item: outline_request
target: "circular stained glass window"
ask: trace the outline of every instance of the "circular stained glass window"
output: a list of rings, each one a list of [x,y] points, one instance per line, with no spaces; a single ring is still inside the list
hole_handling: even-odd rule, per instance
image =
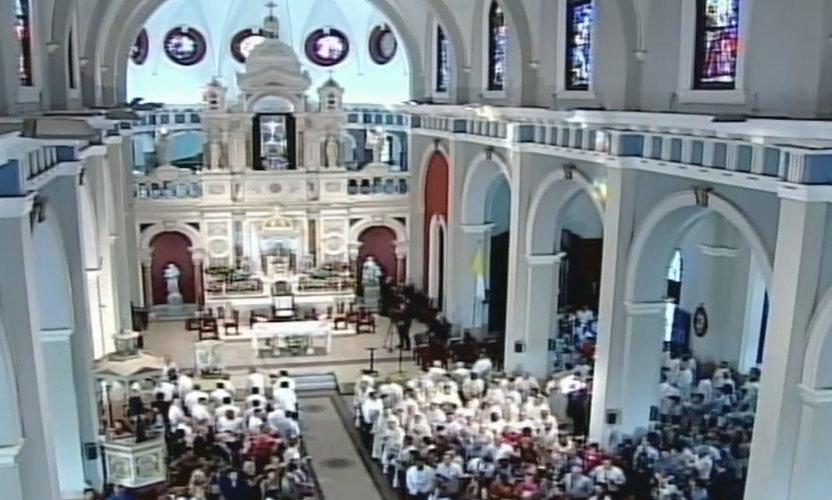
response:
[[[376,64],[383,65],[387,64],[395,57],[398,47],[398,43],[395,34],[389,26],[385,25],[375,27],[371,33],[369,39],[369,51],[371,58]]]
[[[175,28],[166,35],[164,43],[164,50],[168,57],[174,62],[180,65],[189,66],[199,63],[205,56],[207,49],[205,38],[200,32],[193,28],[184,29],[180,28]]]
[[[305,44],[305,52],[308,59],[316,65],[327,67],[336,65],[345,60],[349,52],[349,42],[345,34],[339,30],[332,28],[327,29],[319,29],[311,33],[307,38]]]
[[[260,32],[256,32],[250,29],[246,29],[237,33],[233,38],[231,42],[231,51],[234,58],[236,60],[240,63],[245,63],[253,49],[265,40],[265,37]]]
[[[149,41],[147,33],[145,29],[142,29],[137,36],[136,40],[135,40],[130,52],[130,58],[134,64],[141,65],[146,62],[149,52]]]

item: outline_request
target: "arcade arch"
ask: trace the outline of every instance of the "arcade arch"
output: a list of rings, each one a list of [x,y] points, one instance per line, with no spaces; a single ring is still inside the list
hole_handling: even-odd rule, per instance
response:
[[[449,164],[448,157],[442,149],[437,149],[423,163],[421,189],[424,212],[423,221],[423,285],[431,299],[436,301],[438,308],[442,307],[444,300],[445,263],[447,258],[447,227],[449,199]]]

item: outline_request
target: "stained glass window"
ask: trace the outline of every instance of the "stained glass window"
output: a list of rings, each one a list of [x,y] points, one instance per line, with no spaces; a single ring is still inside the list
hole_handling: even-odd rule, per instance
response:
[[[734,89],[736,85],[739,37],[739,0],[697,0],[697,28],[696,51],[694,78],[694,89]]]
[[[31,4],[30,0],[15,0],[15,34],[19,45],[18,64],[18,75],[21,86],[33,86],[33,77],[31,55],[32,50],[31,41],[31,21],[30,16],[31,8]]]
[[[231,42],[231,51],[234,59],[241,63],[244,63],[253,49],[265,40],[264,35],[248,28],[237,33],[233,38]]]
[[[145,29],[142,29],[139,33],[131,48],[130,57],[131,61],[136,65],[140,65],[144,64],[148,56],[149,50],[149,42],[148,35]]]
[[[205,56],[207,49],[205,38],[200,32],[193,28],[176,28],[167,33],[164,43],[164,49],[168,57],[174,62],[180,65],[187,66],[198,64]]]
[[[450,43],[445,34],[441,26],[437,26],[436,51],[436,91],[441,93],[448,92],[450,85]]]
[[[377,64],[384,65],[390,62],[395,56],[397,52],[398,44],[395,34],[387,24],[382,26],[376,26],[372,31],[369,38],[369,52],[372,60]]]
[[[489,15],[488,63],[488,90],[493,91],[500,91],[505,89],[505,81],[507,66],[508,33],[504,14],[499,2],[495,1],[491,4]]]
[[[68,82],[68,86],[71,90],[76,88],[75,62],[74,39],[73,31],[71,28],[68,35],[67,50],[67,62]]]
[[[566,49],[566,70],[565,75],[566,79],[565,86],[566,90],[589,90],[592,71],[592,52],[591,39],[594,14],[593,0],[570,0],[567,4]]]
[[[332,28],[319,29],[311,33],[307,38],[305,45],[305,52],[309,60],[317,65],[327,67],[336,65],[345,60],[349,52],[349,42],[345,34],[339,30]]]

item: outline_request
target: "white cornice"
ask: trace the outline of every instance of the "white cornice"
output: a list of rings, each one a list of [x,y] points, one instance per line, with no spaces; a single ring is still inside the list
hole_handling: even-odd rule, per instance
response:
[[[781,198],[806,202],[815,202],[832,203],[832,186],[816,185],[803,185],[784,182],[780,182],[778,188],[778,196]]]
[[[94,145],[86,148],[81,151],[80,155],[81,159],[84,159],[96,156],[106,156],[106,146],[102,145]]]
[[[625,302],[628,316],[664,315],[666,313],[667,307],[667,302]]]
[[[832,389],[815,389],[799,383],[800,394],[801,392],[801,398],[805,404],[816,407],[825,407],[832,406]]]
[[[31,211],[35,195],[34,193],[25,196],[13,197],[0,197],[0,219],[15,218],[19,218],[25,216]]]
[[[700,243],[698,246],[702,254],[707,256],[714,257],[718,257],[733,258],[738,255],[738,249],[734,248],[718,246],[709,245]]]
[[[563,252],[557,254],[543,255],[526,255],[525,257],[528,265],[533,266],[552,265],[560,263],[567,254]]]

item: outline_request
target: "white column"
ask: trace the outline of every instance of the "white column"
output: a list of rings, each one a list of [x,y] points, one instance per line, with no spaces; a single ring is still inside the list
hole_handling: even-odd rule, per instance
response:
[[[3,277],[0,281],[0,309],[15,364],[15,374],[18,386],[20,413],[25,438],[18,451],[13,444],[0,450],[0,473],[3,479],[3,498],[14,498],[18,491],[23,492],[19,498],[52,500],[59,499],[58,478],[52,434],[52,426],[47,393],[47,369],[38,335],[39,331],[34,284],[34,267],[29,214],[32,204],[32,197],[0,199],[0,261],[4,265]]]
[[[396,272],[396,283],[404,283],[408,280],[406,264],[405,260],[408,256],[408,241],[402,242],[395,242]]]
[[[73,332],[69,329],[59,329],[55,330],[41,330],[40,334],[42,343],[45,363],[49,368],[46,373],[47,377],[47,388],[50,413],[55,416],[52,421],[52,432],[54,441],[60,491],[63,498],[80,498],[83,494],[85,476],[83,467],[80,429],[78,400],[73,372],[71,336]]]
[[[105,344],[104,337],[107,335],[103,323],[101,298],[99,281],[101,273],[100,269],[87,269],[86,272],[89,307],[90,327],[93,344],[93,357],[97,359],[105,354]]]
[[[650,407],[658,404],[663,342],[664,338],[666,302],[652,302],[650,303],[626,303],[627,312],[626,333],[624,341],[622,376],[617,380],[621,397],[618,409],[621,414],[621,422],[610,429],[626,434],[631,434],[637,429],[642,428],[646,429],[649,422]]]
[[[800,428],[796,446],[796,451],[789,498],[800,499],[817,499],[828,498],[832,489],[832,474],[830,474],[828,458],[828,443],[832,443],[832,390],[817,390],[802,386],[800,387],[802,406]]]
[[[637,189],[635,172],[616,168],[607,168],[608,197],[605,207],[601,283],[600,287],[598,336],[595,365],[589,436],[591,441],[605,443],[610,436],[605,421],[605,410],[620,408],[621,395],[618,384],[624,367],[623,349],[627,316],[624,304],[624,293],[626,278],[627,260],[633,232],[634,209]]]
[[[825,203],[815,203],[781,198],[777,243],[772,281],[769,333],[766,337],[759,399],[757,408],[745,496],[749,500],[778,500],[795,497],[789,495],[789,484],[798,478],[792,476],[802,407],[798,385],[801,379],[805,354],[806,335],[816,301],[827,219],[827,209]]]
[[[520,317],[521,327],[518,332],[506,333],[506,360],[505,365],[507,370],[521,369],[539,377],[545,377],[549,370],[549,340],[557,326],[557,298],[559,291],[559,273],[562,255],[533,255],[525,256],[525,300],[516,306],[522,314]],[[516,353],[514,343],[519,341],[523,343],[523,353]]]

